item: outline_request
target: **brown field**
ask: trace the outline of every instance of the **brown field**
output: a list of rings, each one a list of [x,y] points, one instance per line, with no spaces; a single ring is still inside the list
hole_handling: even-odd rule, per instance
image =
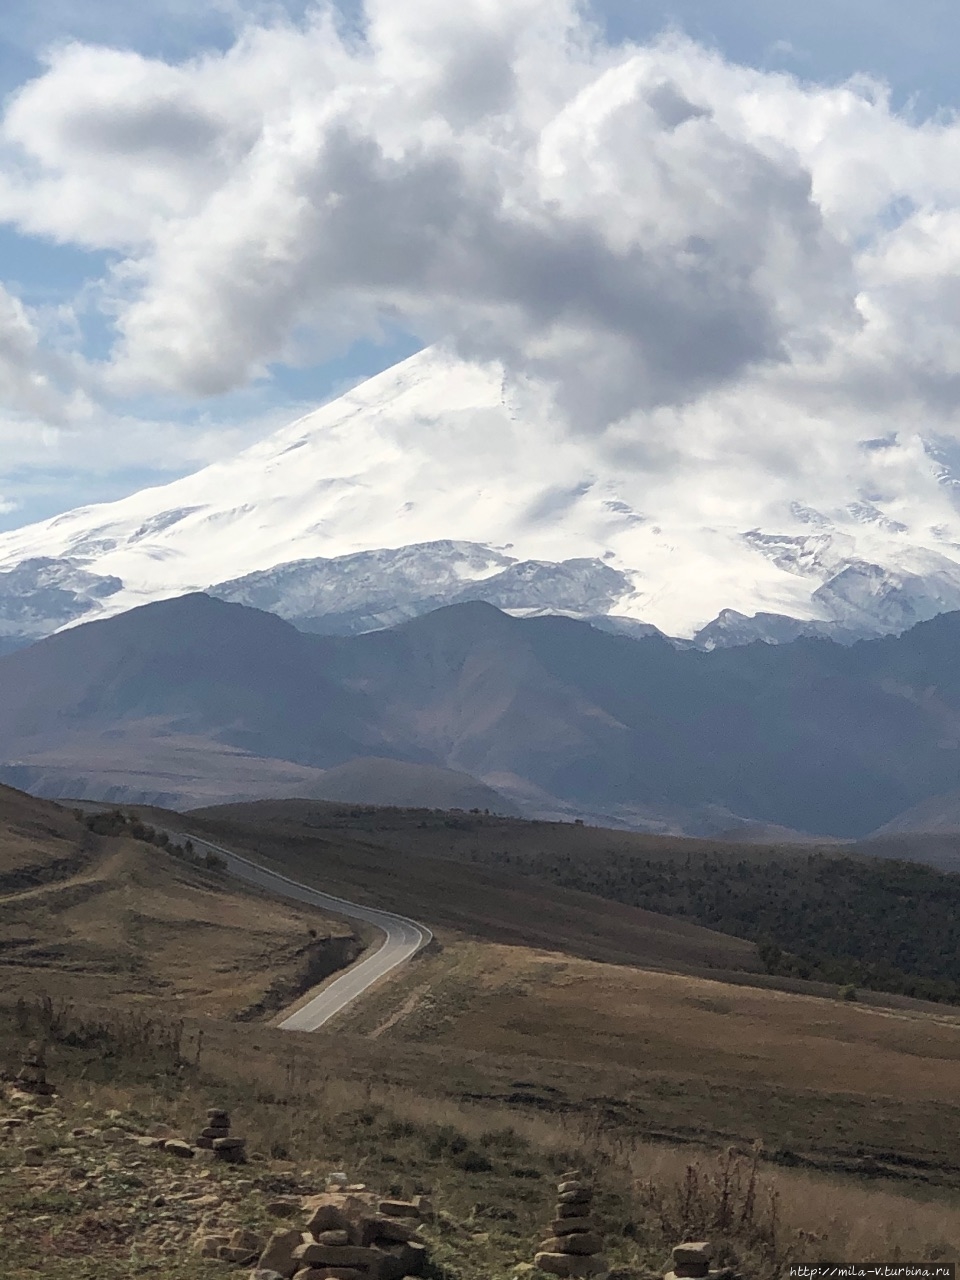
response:
[[[0,896],[0,1069],[13,1067],[15,1048],[52,1016],[52,1075],[62,1086],[64,1116],[115,1108],[131,1126],[162,1120],[188,1133],[204,1106],[221,1101],[233,1110],[260,1159],[229,1194],[250,1223],[263,1223],[263,1200],[282,1178],[309,1192],[328,1169],[343,1167],[386,1191],[432,1185],[445,1216],[432,1234],[439,1280],[513,1280],[515,1263],[530,1260],[549,1197],[549,1179],[572,1163],[585,1165],[597,1180],[611,1259],[642,1277],[662,1269],[666,1248],[683,1235],[710,1235],[750,1277],[779,1278],[789,1260],[960,1260],[960,1011],[881,996],[866,1004],[762,987],[749,945],[685,923],[415,851],[378,846],[374,832],[309,832],[270,821],[250,827],[243,816],[164,819],[256,855],[317,886],[412,915],[437,929],[439,943],[318,1033],[278,1033],[267,1015],[241,1026],[230,1016],[255,1005],[271,982],[289,979],[309,925],[333,933],[342,925],[251,892],[134,841],[102,838],[77,869],[63,860],[78,849],[79,823],[49,806],[0,796],[11,816],[0,832],[0,875],[33,878]],[[33,1240],[37,1215],[71,1222],[77,1206],[41,1188],[25,1196],[15,1148],[0,1143],[0,1233]],[[127,1202],[149,1218],[154,1172],[138,1169],[144,1196],[90,1189],[89,1212],[125,1220]],[[160,1018],[182,1009],[187,1023],[157,1058],[125,1011]],[[153,1269],[161,1280],[211,1280],[223,1270],[176,1255]],[[98,1278],[120,1280],[132,1273],[119,1255],[96,1260]],[[55,1258],[44,1273],[52,1280],[74,1280],[76,1260]],[[17,1280],[35,1274],[26,1249],[8,1273]],[[66,1139],[41,1128],[54,1162]],[[61,868],[62,878],[39,884],[45,860]],[[29,964],[28,936],[49,953]],[[31,1004],[42,987],[53,1000]]]

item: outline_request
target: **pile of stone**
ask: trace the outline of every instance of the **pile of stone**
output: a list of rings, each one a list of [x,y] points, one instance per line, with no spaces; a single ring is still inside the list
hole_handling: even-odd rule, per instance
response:
[[[215,1158],[233,1164],[246,1163],[246,1139],[230,1135],[231,1122],[229,1113],[225,1109],[213,1108],[207,1111],[207,1125],[202,1130],[195,1143],[197,1148],[213,1151]]]
[[[594,1191],[583,1180],[579,1170],[571,1170],[561,1175],[554,1218],[547,1229],[549,1234],[540,1244],[534,1260],[534,1266],[545,1273],[560,1277],[593,1277],[607,1272],[609,1264],[602,1254],[603,1243],[591,1211]]]
[[[307,1198],[305,1230],[288,1229],[275,1232],[263,1252],[252,1275],[261,1278],[275,1276],[285,1280],[399,1280],[423,1275],[426,1263],[426,1246],[419,1237],[420,1221],[430,1213],[429,1202],[377,1198],[373,1193],[348,1186]]]
[[[731,1268],[711,1269],[712,1248],[711,1243],[704,1241],[682,1243],[672,1248],[672,1260],[669,1268],[665,1274],[665,1280],[734,1280],[734,1272]]]
[[[43,1098],[52,1097],[56,1091],[54,1086],[46,1078],[46,1062],[43,1047],[33,1041],[21,1057],[21,1067],[15,1079],[14,1089],[16,1094],[27,1095],[33,1098]]]

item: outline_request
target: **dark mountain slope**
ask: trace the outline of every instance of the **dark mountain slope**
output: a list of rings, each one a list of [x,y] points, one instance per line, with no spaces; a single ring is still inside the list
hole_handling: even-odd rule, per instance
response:
[[[147,725],[154,731],[216,736],[216,740],[261,754],[310,763],[336,763],[379,742],[366,739],[363,695],[346,691],[325,678],[324,639],[304,636],[275,616],[196,594],[132,610],[117,617],[68,630],[0,660],[0,748],[8,757],[32,744],[56,745],[74,733]]]
[[[513,777],[597,813],[636,803],[684,811],[711,805],[757,821],[848,838],[867,834],[926,797],[960,787],[960,614],[944,615],[904,635],[845,647],[819,639],[703,651],[677,649],[656,637],[632,639],[564,618],[514,619],[481,602],[451,606],[387,631],[340,638],[304,635],[272,615],[196,595],[149,606],[60,634],[0,660],[0,754],[29,765],[30,756],[66,747],[92,734],[177,735],[227,745],[263,757],[326,768],[360,757],[391,758],[459,770],[479,778]]]

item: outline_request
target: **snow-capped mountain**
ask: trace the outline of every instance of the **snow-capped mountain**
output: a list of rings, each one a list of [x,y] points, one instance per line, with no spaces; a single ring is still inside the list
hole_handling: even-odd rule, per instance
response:
[[[829,634],[843,640],[902,629],[960,605],[960,486],[949,449],[932,442],[887,469],[891,477],[910,465],[924,483],[877,492],[875,460],[891,443],[866,442],[862,474],[826,478],[819,489],[785,496],[744,489],[719,520],[717,495],[676,498],[682,475],[665,489],[655,469],[627,465],[616,451],[599,448],[596,439],[558,426],[536,390],[511,382],[495,367],[467,363],[430,348],[233,457],[169,484],[0,535],[0,640],[12,644],[154,600],[200,590],[273,611],[312,629],[352,632],[384,626],[444,604],[477,597],[516,613],[562,613],[602,620],[607,627],[639,635],[653,628],[710,647],[759,638],[774,642],[801,634]]]

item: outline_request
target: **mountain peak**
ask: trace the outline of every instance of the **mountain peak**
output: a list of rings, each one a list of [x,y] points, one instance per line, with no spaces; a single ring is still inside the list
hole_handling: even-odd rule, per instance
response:
[[[728,610],[718,630],[768,639],[791,628],[770,619],[843,629],[852,635],[897,632],[960,603],[960,485],[943,482],[944,461],[900,497],[879,498],[870,475],[874,454],[864,448],[861,471],[844,480],[813,473],[799,491],[772,499],[766,487],[735,482],[721,466],[691,475],[651,469],[644,452],[562,428],[545,389],[492,365],[459,360],[442,348],[430,348],[353,389],[240,453],[166,485],[0,535],[0,638],[35,638],[83,620],[108,616],[154,600],[201,591],[272,610],[311,627],[349,633],[381,627],[476,596],[516,614],[557,613],[584,618],[611,616],[689,638]],[[927,453],[903,466],[933,467]]]

